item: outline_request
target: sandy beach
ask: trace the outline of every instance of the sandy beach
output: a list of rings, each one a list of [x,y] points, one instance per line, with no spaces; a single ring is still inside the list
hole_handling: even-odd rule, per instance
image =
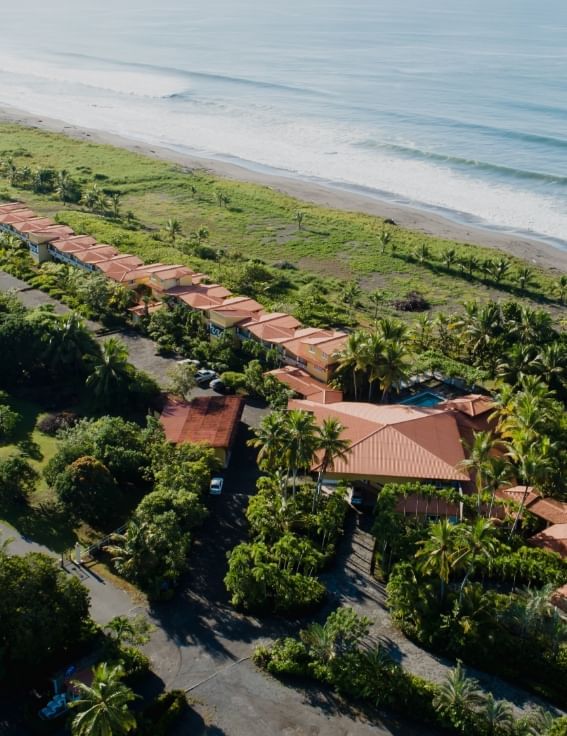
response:
[[[115,134],[71,125],[61,120],[34,115],[14,108],[0,108],[0,121],[14,123],[67,135],[72,138],[121,147],[143,155],[175,163],[190,169],[203,169],[221,177],[267,186],[303,201],[347,211],[359,212],[392,219],[401,227],[439,237],[494,248],[523,259],[535,265],[558,272],[567,272],[567,251],[538,240],[532,239],[516,234],[460,223],[432,212],[390,202],[377,197],[287,176],[261,172],[230,163],[183,154],[170,149],[132,140]]]

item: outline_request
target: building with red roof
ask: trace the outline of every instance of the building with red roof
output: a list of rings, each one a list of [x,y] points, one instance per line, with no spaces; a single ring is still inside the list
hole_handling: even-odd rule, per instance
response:
[[[160,420],[167,440],[176,444],[185,443],[203,443],[213,448],[223,467],[227,467],[230,461],[231,450],[235,440],[244,405],[243,398],[235,396],[222,396],[214,395],[197,397],[189,402],[169,397],[161,413]]]

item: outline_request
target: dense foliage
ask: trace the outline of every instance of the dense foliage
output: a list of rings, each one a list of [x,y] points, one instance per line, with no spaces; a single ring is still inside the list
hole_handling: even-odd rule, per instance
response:
[[[475,680],[468,678],[460,665],[448,673],[446,680],[438,685],[411,674],[396,663],[382,646],[370,645],[367,638],[371,622],[348,608],[342,608],[330,614],[324,624],[312,623],[295,638],[278,639],[271,647],[258,647],[254,655],[254,663],[276,676],[308,677],[331,687],[350,701],[364,701],[374,706],[396,712],[404,717],[443,728],[445,732],[470,736],[524,736],[537,733],[541,736],[564,732],[565,723],[543,711],[535,711],[520,719],[514,717],[510,704],[482,694]]]
[[[89,598],[87,591],[77,579],[62,572],[56,562],[42,554],[32,553],[22,556],[9,556],[8,550],[0,551],[0,660],[0,677],[7,680],[35,672],[47,672],[51,668],[62,665],[69,653],[76,651],[91,635],[91,627],[88,614]]]

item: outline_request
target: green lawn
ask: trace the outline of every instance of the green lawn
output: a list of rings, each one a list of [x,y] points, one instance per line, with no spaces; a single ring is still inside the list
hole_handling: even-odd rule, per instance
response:
[[[384,224],[378,217],[338,211],[298,201],[269,187],[222,179],[201,171],[190,172],[180,167],[107,145],[99,145],[12,124],[0,124],[1,160],[11,155],[18,167],[65,169],[83,184],[95,182],[101,187],[122,192],[121,212],[131,211],[142,226],[141,230],[133,231],[98,217],[64,208],[55,196],[38,195],[9,186],[5,179],[0,185],[5,194],[23,199],[39,212],[59,217],[80,232],[88,232],[103,242],[112,242],[122,250],[135,253],[145,259],[185,263],[218,278],[222,277],[223,263],[202,260],[183,253],[166,240],[161,229],[170,217],[180,221],[184,236],[204,226],[210,231],[207,244],[226,252],[264,260],[268,264],[287,260],[299,270],[282,272],[292,281],[290,291],[283,296],[284,303],[293,303],[298,287],[311,279],[334,301],[345,281],[356,280],[362,289],[358,318],[363,324],[373,311],[364,294],[377,288],[384,294],[384,312],[393,311],[388,302],[403,297],[410,290],[419,290],[437,307],[452,311],[464,300],[514,297],[532,303],[542,303],[558,316],[565,311],[557,305],[553,292],[556,275],[534,267],[535,283],[523,294],[518,289],[514,270],[526,264],[511,257],[513,267],[499,285],[459,273],[457,267],[446,269],[441,262],[441,253],[448,247],[454,247],[458,254],[466,256],[473,254],[479,259],[498,258],[500,254],[492,249],[456,243],[399,228],[392,228],[394,253],[389,246],[384,253],[377,240]],[[412,258],[412,254],[425,243],[431,255],[421,263]],[[231,198],[229,206],[220,207],[216,195],[220,190]],[[299,209],[305,213],[303,228],[299,231],[294,216]]]
[[[12,443],[0,446],[0,459],[15,453],[23,454],[41,475],[35,491],[30,499],[29,507],[16,506],[0,509],[1,518],[25,536],[58,552],[69,550],[78,538],[84,538],[83,530],[76,530],[66,514],[59,509],[54,502],[53,492],[49,489],[41,473],[47,463],[57,450],[57,440],[53,437],[44,434],[36,428],[37,422],[43,415],[39,406],[32,402],[19,399],[11,399],[8,404],[22,416]]]

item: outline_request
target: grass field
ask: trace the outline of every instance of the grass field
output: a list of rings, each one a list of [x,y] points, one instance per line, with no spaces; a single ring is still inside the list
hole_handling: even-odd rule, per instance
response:
[[[70,521],[68,515],[56,505],[53,491],[49,489],[42,473],[46,465],[56,452],[58,443],[57,439],[39,431],[36,425],[43,415],[39,406],[32,402],[19,399],[11,399],[8,404],[21,415],[21,419],[11,443],[0,445],[0,460],[12,454],[23,454],[40,475],[36,488],[29,500],[29,506],[11,506],[0,509],[0,517],[23,535],[60,553],[70,550],[78,540],[86,544],[93,538],[92,530],[85,526],[77,526]]]
[[[179,220],[185,237],[203,226],[209,231],[208,246],[270,263],[286,260],[298,267],[299,271],[284,271],[293,286],[283,300],[292,302],[298,289],[309,279],[332,299],[337,298],[345,281],[356,281],[363,291],[358,309],[359,322],[367,321],[371,308],[364,294],[378,288],[384,296],[384,311],[391,311],[390,302],[413,290],[421,291],[434,307],[452,311],[464,300],[513,297],[544,304],[557,315],[562,311],[553,296],[554,275],[534,268],[534,283],[524,294],[517,288],[513,270],[527,264],[511,257],[513,267],[500,286],[444,267],[440,261],[443,250],[452,246],[463,258],[473,253],[479,260],[501,256],[492,249],[456,243],[399,228],[391,228],[393,247],[383,252],[378,239],[384,223],[376,217],[333,210],[295,200],[268,187],[220,179],[203,171],[189,172],[178,166],[148,158],[119,148],[74,140],[62,135],[5,123],[0,125],[0,159],[13,158],[18,167],[65,169],[83,183],[97,182],[99,186],[122,192],[121,212],[131,211],[142,227],[135,231],[95,216],[67,209],[53,196],[39,195],[9,187],[6,179],[1,186],[4,194],[23,199],[38,212],[58,216],[78,231],[87,232],[107,243],[109,239],[120,249],[136,253],[147,260],[185,263],[217,277],[222,276],[222,264],[203,260],[182,253],[165,240],[162,227],[170,217]],[[431,255],[422,262],[415,261],[414,252],[425,244]],[[218,206],[218,191],[229,195],[229,206]],[[298,209],[305,213],[303,228],[298,228],[295,218]]]

